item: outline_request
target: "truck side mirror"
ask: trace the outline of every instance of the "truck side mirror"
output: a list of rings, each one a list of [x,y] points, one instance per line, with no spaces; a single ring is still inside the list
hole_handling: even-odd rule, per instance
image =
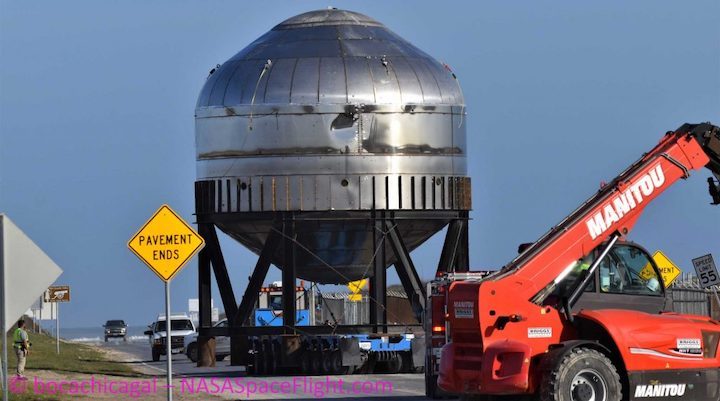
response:
[[[146,330],[144,333],[144,335],[151,336],[153,334],[152,330]]]

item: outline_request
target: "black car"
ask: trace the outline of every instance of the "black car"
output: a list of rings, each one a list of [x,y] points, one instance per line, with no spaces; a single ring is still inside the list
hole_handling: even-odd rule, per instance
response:
[[[109,337],[122,337],[124,341],[128,341],[126,336],[127,332],[127,327],[126,323],[122,320],[108,320],[103,327],[105,328],[104,333],[105,342],[107,342]]]

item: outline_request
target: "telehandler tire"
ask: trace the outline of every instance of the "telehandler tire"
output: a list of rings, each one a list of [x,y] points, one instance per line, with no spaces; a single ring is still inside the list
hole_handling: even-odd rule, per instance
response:
[[[578,347],[566,353],[547,370],[542,380],[540,390],[540,401],[620,401],[622,397],[622,387],[619,374],[610,360],[599,351],[589,348]]]

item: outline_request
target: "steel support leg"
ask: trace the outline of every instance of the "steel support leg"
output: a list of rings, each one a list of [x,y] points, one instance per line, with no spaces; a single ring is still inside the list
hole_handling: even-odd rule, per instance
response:
[[[296,271],[295,238],[295,228],[292,214],[288,214],[283,224],[283,242],[284,262],[282,270],[282,294],[283,316],[283,323],[286,333],[290,334],[295,332],[296,316],[296,299],[297,295],[296,288]]]
[[[460,219],[455,219],[449,223],[436,275],[444,272],[461,271],[468,271],[467,254],[468,239],[467,232],[467,221]]]
[[[199,252],[198,263],[198,283],[199,305],[199,329],[211,328],[212,307],[211,302],[211,268],[210,251],[207,246]],[[201,329],[198,338],[198,353],[207,348],[209,337],[203,334]],[[212,224],[199,224],[199,228],[201,232],[204,230],[201,228],[208,225],[214,229]],[[201,366],[199,362],[207,359],[198,357],[198,366]]]
[[[230,327],[238,327],[249,324],[249,320],[258,298],[259,292],[267,275],[271,262],[271,256],[280,243],[281,236],[276,230],[283,228],[276,224],[266,238],[265,242],[247,286],[240,304],[235,315],[231,321]],[[247,336],[235,334],[231,336],[231,365],[247,365],[248,340]]]
[[[409,253],[395,225],[391,220],[386,220],[386,228],[391,246],[396,257],[396,261],[395,265],[397,273],[410,302],[412,310],[418,322],[422,324],[425,308],[425,290],[415,268]]]
[[[213,225],[207,225],[203,224],[199,229],[201,235],[205,240],[214,273],[223,304],[226,316],[234,316],[237,311],[237,303],[224,259],[215,228]]]
[[[373,231],[373,237],[374,249],[376,253],[372,262],[373,266],[373,275],[370,279],[370,286],[369,293],[371,298],[369,301],[370,308],[369,312],[370,324],[375,326],[373,332],[386,332],[387,314],[386,308],[387,300],[386,272],[385,265],[386,258],[385,255],[384,214],[380,212],[374,216]]]
[[[464,211],[460,212],[463,224],[463,228],[462,230],[454,264],[454,272],[469,272],[469,223],[468,225],[469,212]]]

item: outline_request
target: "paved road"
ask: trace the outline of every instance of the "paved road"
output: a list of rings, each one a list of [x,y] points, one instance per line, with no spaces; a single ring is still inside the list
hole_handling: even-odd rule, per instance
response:
[[[114,351],[118,351],[129,355],[129,360],[137,370],[150,375],[165,375],[166,369],[166,360],[165,356],[161,356],[161,360],[153,363],[149,343],[140,341],[134,341],[124,342],[112,339],[106,343],[100,343],[100,346]],[[229,358],[223,361],[218,361],[216,368],[199,368],[183,354],[174,354],[172,360],[173,370],[173,374],[178,376],[203,375],[214,373],[237,376],[243,374],[245,368],[231,367],[229,363]]]
[[[173,367],[175,394],[206,393],[227,400],[264,400],[271,399],[316,400],[322,398],[331,398],[335,400],[365,399],[370,397],[374,400],[403,401],[414,401],[427,400],[424,396],[424,378],[423,374],[312,376],[245,377],[244,369],[228,365],[230,361],[219,361],[216,368],[198,368],[183,354],[175,354],[173,358]],[[140,371],[150,375],[165,376],[166,357],[157,362],[152,362],[149,344],[145,342],[125,342],[112,340],[107,343],[100,343],[101,347],[127,354],[129,362]]]

